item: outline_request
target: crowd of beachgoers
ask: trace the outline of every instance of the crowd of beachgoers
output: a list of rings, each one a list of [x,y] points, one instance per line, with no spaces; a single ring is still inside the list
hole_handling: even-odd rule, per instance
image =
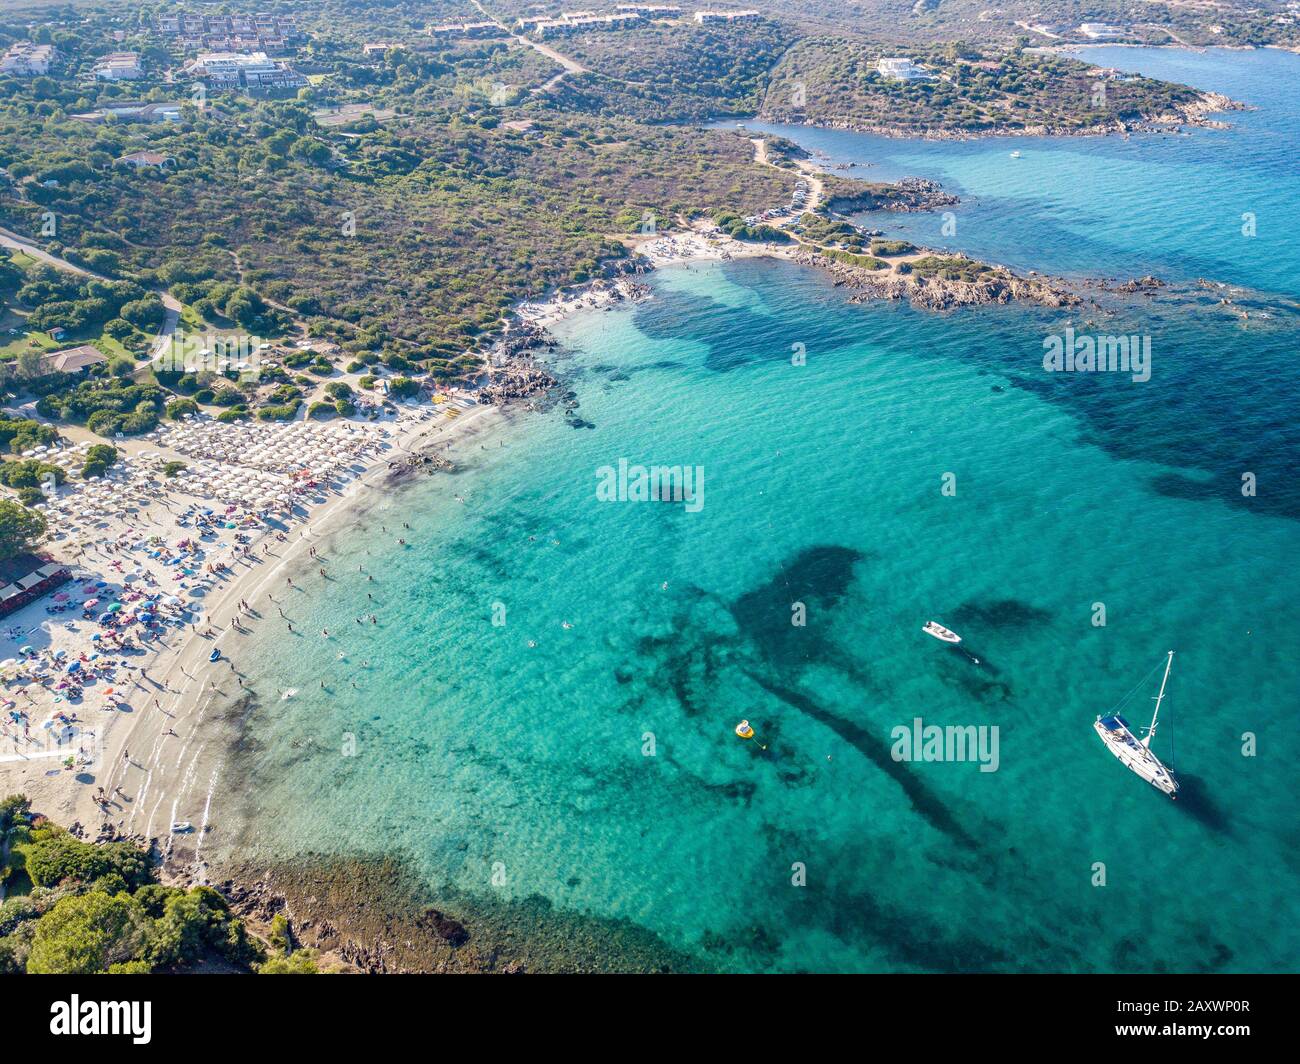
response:
[[[37,505],[51,526],[41,551],[70,566],[73,578],[56,592],[18,610],[0,624],[0,793],[24,792],[55,819],[92,833],[100,827],[151,837],[173,829],[160,805],[175,773],[164,753],[170,741],[186,752],[209,691],[244,688],[247,682],[223,647],[223,633],[247,633],[260,623],[292,557],[310,552],[322,523],[345,521],[357,485],[412,461],[421,437],[445,437],[494,410],[468,393],[436,395],[433,403],[404,403],[396,419],[229,423],[193,414],[136,439],[113,441],[119,457],[101,476],[78,476],[93,441],[82,437],[24,455],[63,468],[65,481]],[[766,253],[711,229],[653,236],[639,244],[643,267]],[[645,287],[622,275],[518,307],[520,319],[538,327],[571,313],[644,297]]]
[[[119,458],[100,478],[69,479],[41,506],[51,527],[41,552],[70,567],[72,580],[0,621],[0,793],[24,792],[56,819],[95,832],[102,823],[148,835],[171,824],[142,817],[141,797],[161,765],[168,742],[186,742],[186,722],[204,691],[224,682],[232,691],[245,686],[222,636],[250,631],[267,608],[265,590],[332,512],[346,521],[347,505],[365,484],[379,485],[390,469],[431,439],[492,411],[465,398],[443,397],[441,404],[411,404],[387,421],[231,423],[192,417],[133,441],[118,441]],[[84,459],[85,446],[74,444],[33,457],[71,469]]]

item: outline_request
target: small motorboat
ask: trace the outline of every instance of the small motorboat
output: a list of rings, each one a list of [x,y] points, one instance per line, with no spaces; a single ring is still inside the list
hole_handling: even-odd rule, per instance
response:
[[[185,833],[194,831],[193,825],[187,821],[176,821],[171,826],[171,831],[177,833]]]
[[[214,663],[220,660],[221,656],[221,651],[218,649],[213,649],[209,657],[209,661]]]
[[[1010,153],[1010,158],[1017,159],[1021,157],[1021,153],[1018,149]]]
[[[948,643],[957,644],[961,643],[961,637],[954,632],[935,621],[928,621],[923,627],[922,631],[940,640]]]

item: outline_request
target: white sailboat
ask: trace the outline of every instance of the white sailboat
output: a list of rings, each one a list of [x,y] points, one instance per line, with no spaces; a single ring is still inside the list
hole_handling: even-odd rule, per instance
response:
[[[1125,766],[1164,793],[1174,798],[1180,786],[1172,773],[1149,748],[1156,731],[1159,712],[1172,665],[1173,651],[1169,651],[1152,721],[1144,738],[1140,740],[1135,736],[1126,720],[1115,713],[1097,717],[1093,727],[1105,745]]]

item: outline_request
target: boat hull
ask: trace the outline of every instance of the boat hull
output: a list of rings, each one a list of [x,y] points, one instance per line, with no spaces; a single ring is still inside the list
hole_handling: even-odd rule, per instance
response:
[[[1149,748],[1139,741],[1120,718],[1099,718],[1094,724],[1094,729],[1110,752],[1123,764],[1140,777],[1165,794],[1174,798],[1180,786],[1172,773]]]

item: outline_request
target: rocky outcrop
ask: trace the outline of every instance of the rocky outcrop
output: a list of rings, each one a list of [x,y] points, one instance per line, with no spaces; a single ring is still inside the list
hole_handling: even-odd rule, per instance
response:
[[[835,284],[852,290],[851,303],[863,303],[879,299],[895,301],[906,300],[918,309],[945,310],[962,307],[1019,302],[1051,307],[1075,306],[1081,302],[1078,296],[1058,283],[1047,279],[1026,279],[1000,268],[991,268],[977,280],[951,280],[872,271],[832,260],[820,255],[808,253],[796,257],[796,261],[823,269],[831,275]]]
[[[546,395],[559,382],[545,370],[531,362],[518,361],[493,371],[490,382],[479,391],[478,396],[480,404],[500,406],[513,401],[538,399]]]
[[[957,205],[960,201],[958,197],[943,190],[937,182],[918,177],[906,177],[893,184],[870,183],[856,189],[842,179],[834,181],[824,205],[827,210],[843,213],[860,211],[879,210],[907,213],[930,211]]]
[[[1207,117],[1217,112],[1246,110],[1247,105],[1218,93],[1203,91],[1189,101],[1175,104],[1170,112],[1129,120],[1118,118],[1099,120],[1088,126],[1042,124],[1014,127],[996,127],[978,130],[967,130],[937,126],[897,126],[860,121],[849,118],[811,118],[799,112],[784,113],[766,109],[759,117],[766,121],[792,123],[831,129],[842,129],[894,138],[944,140],[969,140],[1000,136],[1094,136],[1146,132],[1169,132],[1182,125],[1205,128],[1226,128],[1226,123]]]

